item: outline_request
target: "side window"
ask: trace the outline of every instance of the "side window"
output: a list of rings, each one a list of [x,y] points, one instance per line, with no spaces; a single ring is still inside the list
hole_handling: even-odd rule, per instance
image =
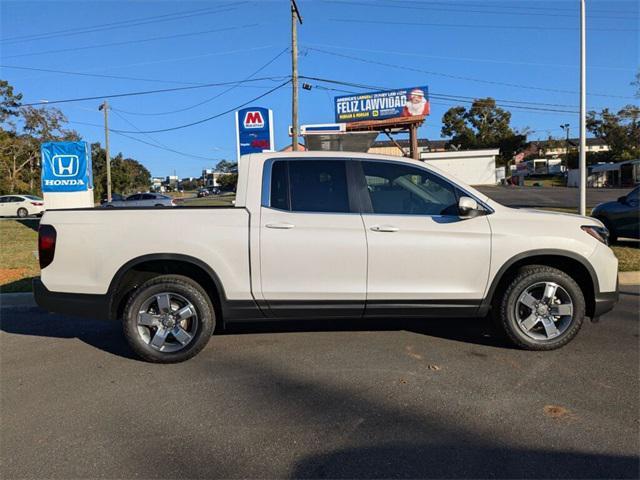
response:
[[[368,192],[374,214],[430,215],[458,215],[457,201],[458,193],[453,185],[423,169],[407,165],[382,162],[364,161],[362,165]]]
[[[270,207],[283,210],[290,210],[289,193],[288,168],[288,161],[275,161],[272,166],[270,193]]]
[[[132,195],[126,198],[126,201],[136,201],[141,199],[141,195],[137,194],[133,195]]]
[[[302,212],[325,212],[346,213],[350,212],[346,173],[346,162],[338,160],[292,160],[288,162],[289,167],[290,201],[291,210]]]
[[[142,197],[143,200],[152,200],[156,199],[156,195],[150,194],[143,194]]]

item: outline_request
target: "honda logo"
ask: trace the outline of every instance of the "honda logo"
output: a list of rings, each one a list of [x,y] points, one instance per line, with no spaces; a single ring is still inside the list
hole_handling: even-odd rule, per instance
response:
[[[75,155],[54,155],[51,159],[51,169],[54,176],[59,177],[74,177],[78,175],[79,167],[79,157]]]

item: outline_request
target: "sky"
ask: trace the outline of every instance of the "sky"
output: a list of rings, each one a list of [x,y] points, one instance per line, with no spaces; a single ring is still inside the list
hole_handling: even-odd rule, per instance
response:
[[[274,110],[276,150],[289,144],[288,127],[291,123],[291,85],[281,86],[291,73],[291,19],[288,0],[140,1],[0,1],[0,75],[24,95],[23,103],[94,97],[98,99],[56,104],[84,140],[104,142],[103,113],[97,109],[105,95],[180,88],[174,91],[110,98],[109,128],[129,133],[111,133],[111,151],[139,160],[156,176],[199,176],[204,167],[210,168],[222,159],[236,160],[234,108],[267,94],[249,104]],[[578,134],[579,76],[579,1],[477,0],[401,1],[389,0],[297,0],[304,22],[298,26],[299,74],[324,80],[300,79],[312,86],[311,90],[300,89],[299,123],[303,124],[334,122],[334,97],[351,93],[427,85],[431,96],[431,114],[419,132],[420,138],[440,139],[442,114],[451,107],[488,95],[501,101],[512,113],[512,127],[532,130],[529,139],[565,136],[559,125],[570,123],[572,138]],[[618,109],[629,103],[638,103],[632,82],[639,65],[640,1],[605,1],[587,0],[587,110]],[[196,125],[155,133],[139,133],[173,128],[192,123]],[[326,81],[364,85],[360,88]]]

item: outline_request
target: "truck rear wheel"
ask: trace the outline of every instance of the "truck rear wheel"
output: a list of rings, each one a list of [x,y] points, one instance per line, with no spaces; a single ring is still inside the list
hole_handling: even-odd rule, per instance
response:
[[[569,275],[555,268],[539,265],[522,267],[498,301],[497,322],[511,342],[521,348],[532,350],[551,350],[559,348],[567,344],[576,336],[582,325],[585,313],[585,301],[582,291],[576,282]]]
[[[137,289],[129,299],[124,309],[123,328],[125,337],[133,350],[143,359],[155,363],[175,363],[184,361],[196,355],[207,345],[215,326],[215,316],[214,309],[207,294],[198,283],[187,277],[178,275],[162,275],[149,280]]]

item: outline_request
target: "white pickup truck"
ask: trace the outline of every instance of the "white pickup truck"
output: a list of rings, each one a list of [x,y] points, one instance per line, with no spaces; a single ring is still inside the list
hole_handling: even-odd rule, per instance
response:
[[[522,349],[549,350],[565,345],[576,335],[586,316],[595,319],[612,308],[617,300],[617,259],[607,245],[607,232],[601,222],[589,217],[507,208],[425,163],[404,158],[332,152],[254,154],[240,158],[236,205],[227,207],[201,207],[50,210],[44,214],[39,233],[41,279],[34,282],[35,301],[48,311],[121,320],[130,346],[145,360],[168,363],[186,360],[204,348],[216,327],[235,321],[270,319],[405,317],[453,317],[493,315],[510,340]]]

